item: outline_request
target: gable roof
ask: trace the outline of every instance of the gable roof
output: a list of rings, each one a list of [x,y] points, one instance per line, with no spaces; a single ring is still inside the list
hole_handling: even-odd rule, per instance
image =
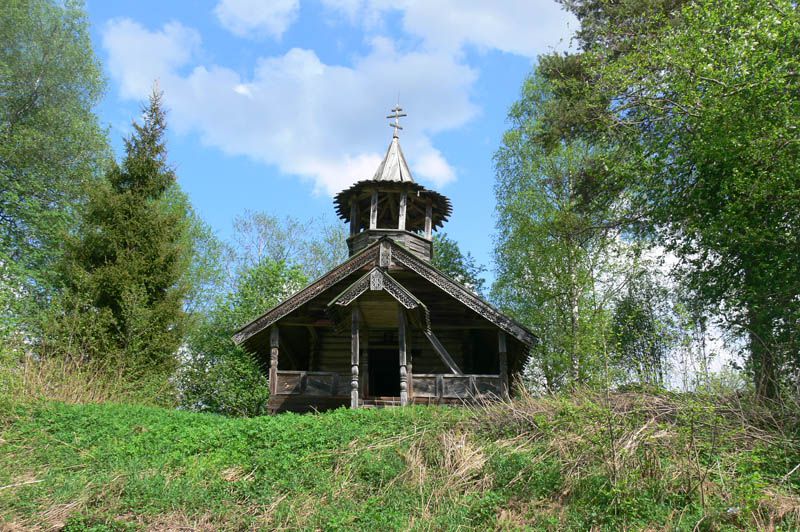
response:
[[[392,261],[401,265],[425,279],[505,332],[529,347],[539,340],[531,331],[511,318],[505,315],[461,284],[453,280],[427,262],[415,256],[387,237],[383,237],[295,294],[240,329],[234,334],[233,339],[236,344],[242,344],[334,285],[360,269],[371,265],[387,269]],[[354,288],[359,283],[370,282],[369,273],[347,289]],[[338,298],[346,294],[339,294]]]
[[[363,267],[372,263],[378,264],[380,246],[373,244],[350,258],[287,299],[270,309],[262,315],[241,328],[233,336],[233,341],[238,345],[243,343],[293,311],[314,298],[335,284]]]
[[[408,311],[417,311],[413,314],[417,319],[417,323],[422,329],[431,330],[430,314],[426,306],[412,293],[378,266],[373,269],[350,285],[343,291],[332,299],[327,305],[328,312],[336,315],[340,314],[335,307],[347,307],[368,291],[384,291]]]
[[[504,314],[463,285],[452,279],[429,263],[417,257],[400,246],[392,242],[392,261],[400,264],[424,278],[466,306],[491,323],[529,347],[538,342],[538,337],[520,323]]]

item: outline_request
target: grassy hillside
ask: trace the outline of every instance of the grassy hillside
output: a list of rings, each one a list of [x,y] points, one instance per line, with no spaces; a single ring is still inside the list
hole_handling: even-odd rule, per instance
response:
[[[586,394],[568,399],[522,399],[512,404],[474,410],[428,407],[356,411],[342,410],[320,415],[284,415],[254,419],[234,419],[139,406],[0,402],[0,515],[6,528],[65,527],[70,530],[117,530],[192,527],[202,529],[280,528],[393,530],[490,529],[642,529],[717,530],[770,527],[791,531],[800,527],[800,483],[798,439],[791,422],[729,400],[701,400],[670,396],[616,395],[607,403],[600,397]]]

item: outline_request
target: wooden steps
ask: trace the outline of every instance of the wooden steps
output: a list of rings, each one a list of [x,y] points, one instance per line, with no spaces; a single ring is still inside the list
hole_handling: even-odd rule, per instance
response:
[[[361,399],[359,403],[359,407],[364,408],[379,408],[388,407],[401,406],[400,397],[371,397],[366,399]]]

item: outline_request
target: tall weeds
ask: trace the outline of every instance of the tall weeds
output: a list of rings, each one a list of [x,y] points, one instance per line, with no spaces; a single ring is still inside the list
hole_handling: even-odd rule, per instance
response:
[[[87,361],[78,361],[57,357],[38,357],[24,354],[0,368],[4,385],[9,396],[21,401],[53,400],[73,404],[106,402],[168,406],[174,404],[174,388],[163,376],[134,375],[129,369],[117,364]]]
[[[471,424],[497,446],[505,446],[531,458],[525,472],[521,471],[510,482],[531,485],[530,479],[544,463],[554,464],[559,471],[558,488],[544,498],[558,507],[565,505],[597,512],[598,503],[607,509],[598,518],[598,523],[629,527],[660,514],[673,526],[681,528],[689,522],[712,529],[727,526],[758,526],[767,530],[782,526],[800,527],[800,442],[798,435],[800,413],[795,402],[766,406],[738,393],[721,396],[705,396],[663,393],[606,393],[584,390],[566,396],[536,397],[526,393],[511,401],[484,404],[473,409]]]

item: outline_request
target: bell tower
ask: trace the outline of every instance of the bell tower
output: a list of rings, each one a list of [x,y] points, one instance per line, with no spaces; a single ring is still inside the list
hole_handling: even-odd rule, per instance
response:
[[[360,181],[336,195],[334,202],[338,216],[350,224],[350,237],[346,240],[351,257],[385,235],[418,256],[429,261],[432,255],[432,233],[446,222],[452,211],[450,200],[437,192],[429,190],[414,181],[399,142],[400,118],[406,116],[398,105],[387,118],[394,119],[390,126],[395,130],[385,156],[371,179]]]

